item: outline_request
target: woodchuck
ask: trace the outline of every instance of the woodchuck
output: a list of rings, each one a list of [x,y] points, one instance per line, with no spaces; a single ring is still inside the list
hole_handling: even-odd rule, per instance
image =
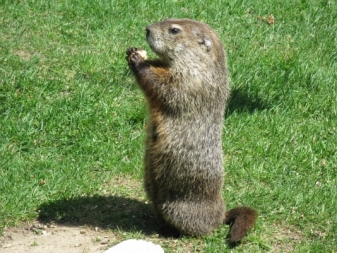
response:
[[[199,236],[207,234],[224,223],[231,225],[230,242],[240,241],[255,222],[257,215],[256,211],[247,207],[235,208],[226,212],[222,194],[222,189],[224,177],[222,142],[222,131],[224,116],[224,111],[230,94],[227,65],[223,44],[216,33],[207,24],[189,19],[169,19],[147,26],[146,31],[146,38],[152,50],[158,55],[159,59],[145,61],[134,46],[126,51],[129,66],[133,73],[148,102],[149,115],[145,155],[145,189],[152,202],[158,217],[170,226],[176,229],[182,234]]]

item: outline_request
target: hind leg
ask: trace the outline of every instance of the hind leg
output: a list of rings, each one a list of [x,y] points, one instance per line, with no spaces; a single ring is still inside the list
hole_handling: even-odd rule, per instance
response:
[[[178,230],[181,234],[198,236],[205,235],[209,234],[214,229],[219,227],[223,222],[225,212],[224,205],[222,199],[213,203],[208,201],[203,202],[181,201],[162,205],[161,214],[166,223]]]

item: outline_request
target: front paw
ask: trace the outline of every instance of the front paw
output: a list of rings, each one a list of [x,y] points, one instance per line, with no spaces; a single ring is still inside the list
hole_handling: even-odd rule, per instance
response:
[[[137,52],[135,52],[131,54],[128,58],[128,62],[129,66],[135,66],[135,67],[140,65],[145,62],[144,61],[143,57]]]
[[[139,54],[143,60],[146,60],[147,58],[147,52],[145,50],[138,48],[140,49],[134,48],[136,47],[131,47],[126,51],[127,57],[126,55],[126,59],[130,65],[131,64],[137,65],[137,62],[141,62],[141,60],[137,58],[138,56],[136,58],[132,59],[135,54]]]
[[[131,55],[137,51],[137,48],[135,47],[130,47],[126,52],[127,58],[126,56],[127,60]]]

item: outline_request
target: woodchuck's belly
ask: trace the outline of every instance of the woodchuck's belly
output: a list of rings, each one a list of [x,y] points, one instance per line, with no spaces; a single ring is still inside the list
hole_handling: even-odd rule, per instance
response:
[[[152,152],[148,149],[147,160],[145,166],[145,174],[147,178],[147,182],[152,185],[157,194],[171,198],[182,198],[193,199],[195,195],[202,196],[208,198],[218,197],[221,191],[223,180],[222,154],[208,153],[212,151],[205,151],[206,153],[193,151],[195,152],[178,150],[164,153]]]

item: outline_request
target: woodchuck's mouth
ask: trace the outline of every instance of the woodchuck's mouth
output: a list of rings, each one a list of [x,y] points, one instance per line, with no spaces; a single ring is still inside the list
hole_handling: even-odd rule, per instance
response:
[[[158,55],[159,56],[161,56],[160,50],[158,50],[158,47],[156,45],[156,38],[153,38],[155,37],[148,35],[151,33],[147,33],[146,39],[152,51]]]

